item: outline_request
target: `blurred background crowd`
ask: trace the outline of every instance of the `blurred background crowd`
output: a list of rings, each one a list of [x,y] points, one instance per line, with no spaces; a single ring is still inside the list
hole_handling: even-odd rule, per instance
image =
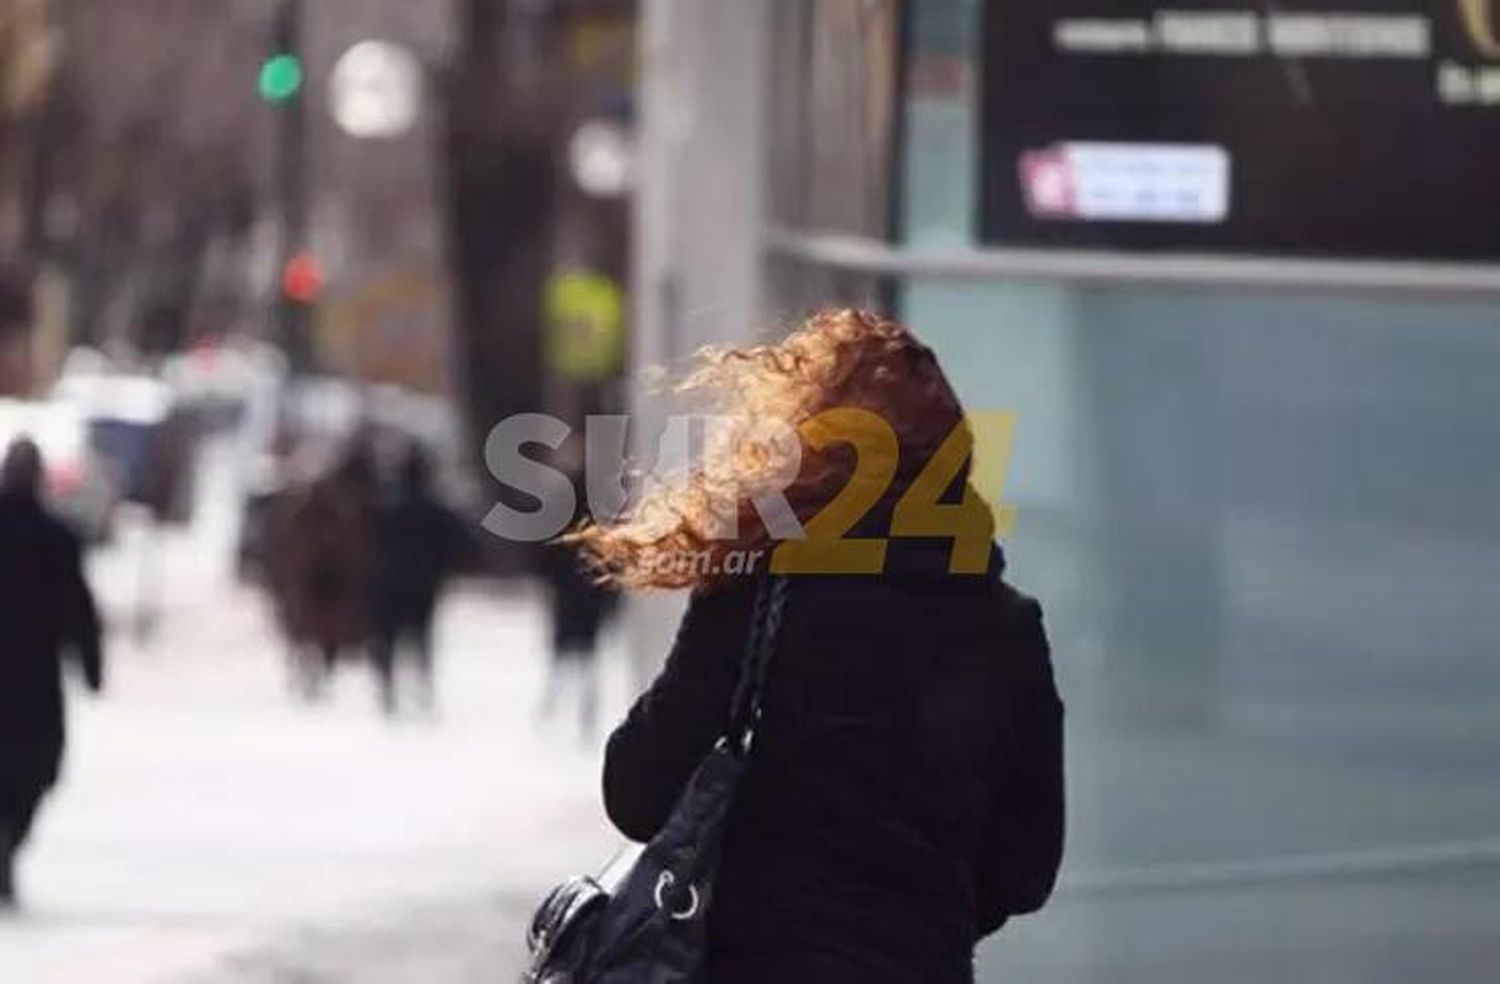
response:
[[[1493,179],[1500,13],[1486,3],[1326,2],[1286,23],[1264,5],[901,0],[0,0],[0,446],[28,434],[43,453],[45,499],[86,544],[110,665],[104,701],[75,703],[69,767],[19,867],[24,917],[0,923],[0,979],[19,981],[497,980],[515,969],[528,906],[553,880],[604,859],[614,843],[597,805],[597,738],[665,653],[681,599],[611,600],[544,545],[503,542],[479,527],[490,505],[511,495],[484,467],[484,435],[514,412],[633,413],[637,451],[649,451],[663,416],[644,375],[705,345],[762,338],[821,304],[867,304],[900,317],[934,347],[968,406],[1020,413],[1006,496],[1020,517],[1007,546],[1013,579],[1045,602],[1070,726],[1070,844],[1057,903],[1004,932],[980,953],[980,980],[1488,980],[1500,950],[1491,922],[1500,880],[1500,614],[1500,402],[1500,203]],[[554,463],[576,475],[576,441]]]

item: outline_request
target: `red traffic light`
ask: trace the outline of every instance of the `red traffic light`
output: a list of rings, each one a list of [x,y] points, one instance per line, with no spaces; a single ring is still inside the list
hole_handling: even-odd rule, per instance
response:
[[[317,300],[322,291],[325,282],[324,273],[321,266],[313,256],[304,253],[298,255],[287,262],[282,275],[282,290],[286,297],[299,303],[310,304]]]

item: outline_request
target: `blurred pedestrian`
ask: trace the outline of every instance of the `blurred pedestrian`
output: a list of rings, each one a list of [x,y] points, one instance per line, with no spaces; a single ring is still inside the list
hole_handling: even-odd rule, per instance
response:
[[[570,691],[576,701],[580,734],[586,742],[597,733],[600,686],[598,656],[599,637],[619,598],[616,590],[601,583],[598,575],[584,566],[573,547],[553,542],[544,546],[539,567],[547,593],[550,636],[550,665],[537,716],[540,721],[550,719]],[[563,456],[557,458],[554,463],[570,475],[579,494],[579,520],[583,519],[582,464]]]
[[[901,326],[862,312],[830,310],[777,345],[710,355],[689,382],[719,399],[721,411],[751,421],[777,416],[794,429],[828,410],[820,425],[844,432],[815,446],[805,441],[785,500],[804,522],[876,472],[884,489],[845,539],[778,554],[786,576],[784,617],[767,667],[748,765],[729,812],[707,922],[706,978],[718,984],[792,981],[825,984],[969,984],[974,944],[1016,914],[1034,911],[1047,900],[1060,861],[1063,834],[1062,706],[1056,692],[1039,605],[1006,584],[992,517],[969,484],[965,414],[931,352]],[[801,546],[776,543],[751,502],[784,463],[773,448],[751,453],[733,443],[678,485],[652,492],[622,523],[587,529],[578,538],[601,566],[625,586],[694,588],[684,621],[662,673],[609,740],[604,771],[605,806],[618,829],[637,841],[657,836],[697,765],[734,725],[729,719],[759,584],[738,571],[764,569],[769,550]],[[700,912],[695,886],[676,903],[684,920]],[[727,506],[739,517],[738,529],[726,531],[715,517]]]
[[[595,582],[597,577],[583,568],[573,550],[557,545],[549,545],[542,561],[549,603],[551,658],[548,676],[538,713],[542,720],[551,718],[567,692],[571,691],[576,699],[580,732],[585,741],[597,732],[600,683],[598,664],[598,647],[601,631],[614,606],[614,591]]]
[[[268,582],[282,632],[287,640],[293,685],[306,699],[321,697],[341,655],[368,647],[373,635],[373,617],[377,475],[373,451],[367,439],[356,437],[329,472],[281,493],[273,506],[268,540]]]
[[[543,350],[549,413],[569,423],[576,434],[586,428],[590,414],[613,413],[627,345],[625,291],[618,280],[592,268],[586,261],[599,244],[582,224],[564,227],[560,246],[572,256],[549,277],[544,289]],[[599,636],[618,600],[617,592],[599,583],[598,575],[584,568],[574,550],[561,544],[548,544],[540,558],[540,571],[547,590],[551,633],[550,668],[538,712],[539,719],[551,718],[570,690],[575,697],[582,738],[591,741],[597,730],[600,685],[598,653]],[[585,518],[585,461],[579,442],[573,438],[554,451],[551,464],[571,479],[579,506],[575,522]]]
[[[0,613],[0,908],[15,905],[13,861],[28,837],[41,800],[58,778],[65,742],[62,672],[63,657],[69,653],[77,659],[90,691],[100,692],[103,681],[100,626],[95,604],[83,572],[80,539],[44,507],[40,497],[45,464],[35,443],[23,437],[10,445],[0,466]]]
[[[413,442],[403,459],[392,495],[383,502],[377,517],[375,633],[371,654],[379,685],[382,708],[389,716],[397,707],[396,675],[402,654],[410,654],[420,678],[422,706],[430,713],[435,707],[434,653],[431,627],[444,585],[455,572],[467,551],[467,537],[461,520],[438,499],[432,487],[432,465],[425,451]]]

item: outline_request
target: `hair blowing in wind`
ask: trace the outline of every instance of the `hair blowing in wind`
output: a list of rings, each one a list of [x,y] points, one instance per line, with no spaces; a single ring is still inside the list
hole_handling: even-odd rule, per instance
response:
[[[851,480],[857,462],[853,447],[842,443],[815,449],[803,439],[797,449],[767,438],[763,422],[774,421],[792,431],[824,411],[848,406],[884,417],[898,435],[900,455],[895,478],[868,519],[884,515],[954,429],[965,425],[961,406],[932,351],[902,325],[870,312],[850,309],[821,310],[779,342],[754,346],[704,349],[674,390],[702,404],[709,413],[736,423],[709,439],[702,461],[680,474],[648,485],[637,502],[613,523],[588,523],[568,536],[605,581],[631,588],[693,588],[726,576],[718,563],[673,563],[680,558],[721,558],[733,552],[769,549],[776,541],[752,503],[759,495],[780,490],[801,522],[816,514]]]

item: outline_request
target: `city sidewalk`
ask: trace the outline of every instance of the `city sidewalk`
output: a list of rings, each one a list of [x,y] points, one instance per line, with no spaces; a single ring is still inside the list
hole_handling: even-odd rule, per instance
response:
[[[439,619],[440,711],[435,721],[414,713],[389,723],[377,716],[372,683],[364,666],[345,667],[327,704],[301,706],[288,693],[280,652],[258,594],[228,584],[185,535],[163,546],[164,611],[153,645],[141,650],[116,632],[109,692],[102,700],[74,699],[68,774],[41,817],[38,834],[19,871],[26,912],[0,924],[0,980],[38,984],[197,984],[220,981],[421,981],[427,984],[510,979],[522,962],[522,933],[532,905],[557,879],[602,865],[618,844],[598,804],[598,748],[561,719],[539,731],[532,717],[547,665],[542,611],[535,598],[468,588],[457,593]],[[131,561],[106,554],[94,564],[108,608],[117,619],[129,608]],[[607,653],[606,715],[614,715],[628,698],[619,654]]]

